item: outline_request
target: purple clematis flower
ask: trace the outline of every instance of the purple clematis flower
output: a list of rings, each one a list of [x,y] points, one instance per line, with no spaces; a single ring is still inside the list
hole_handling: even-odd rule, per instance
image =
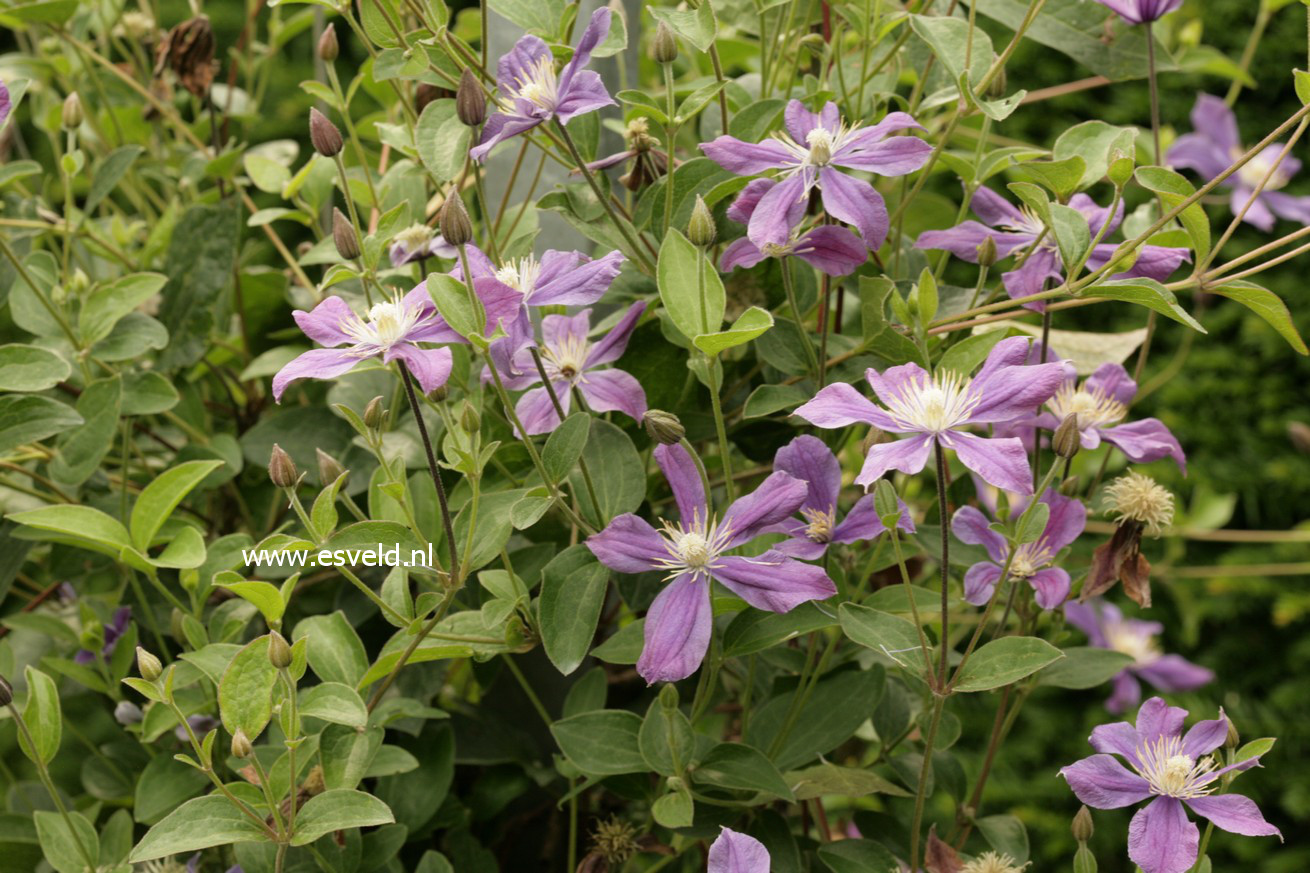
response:
[[[1151,802],[1135,814],[1129,826],[1129,858],[1147,873],[1186,873],[1197,861],[1199,837],[1197,825],[1188,819],[1184,805],[1225,831],[1248,836],[1282,836],[1277,828],[1267,822],[1254,802],[1238,794],[1213,794],[1225,774],[1258,766],[1260,755],[1221,767],[1212,754],[1225,743],[1229,724],[1221,709],[1218,719],[1196,723],[1184,736],[1182,730],[1187,710],[1168,706],[1163,699],[1155,696],[1144,703],[1138,713],[1135,727],[1125,722],[1096,727],[1088,740],[1098,753],[1060,770],[1078,799],[1094,809],[1119,809],[1151,798]],[[1126,769],[1113,755],[1121,756],[1133,770]]]
[[[557,75],[553,54],[546,43],[536,36],[525,35],[499,60],[497,84],[502,111],[493,114],[484,125],[481,142],[468,153],[474,160],[481,161],[499,143],[553,119],[564,123],[575,117],[614,103],[597,72],[584,70],[594,50],[608,36],[612,11],[605,5],[594,12],[571,58]]]
[[[1167,151],[1166,160],[1171,166],[1192,169],[1207,179],[1214,179],[1246,151],[1241,144],[1235,114],[1221,98],[1202,93],[1197,99],[1191,114],[1194,131],[1179,138]],[[1299,171],[1302,162],[1288,154],[1243,217],[1245,221],[1264,231],[1271,231],[1278,217],[1304,224],[1310,222],[1310,197],[1289,195],[1281,191]],[[1269,146],[1221,184],[1231,190],[1230,207],[1234,214],[1239,214],[1284,149],[1284,145],[1275,143]]]
[[[713,617],[710,582],[716,580],[754,607],[784,614],[805,601],[826,599],[837,592],[833,583],[821,567],[801,562],[775,549],[753,557],[727,554],[797,512],[808,494],[805,483],[779,471],[768,476],[756,491],[735,501],[719,520],[712,517],[696,462],[682,445],[658,445],[654,455],[671,486],[681,520],[676,524],[665,521],[661,533],[632,513],[619,515],[604,530],[588,539],[586,544],[603,565],[621,573],[666,572],[668,583],[652,603],[645,620],[645,643],[636,669],[649,683],[681,680],[697,670],[710,643]]]
[[[770,873],[771,859],[764,845],[754,838],[723,827],[720,835],[711,846],[709,851],[707,873]]]
[[[1062,568],[1050,566],[1061,550],[1073,543],[1084,530],[1087,512],[1085,506],[1077,499],[1063,496],[1050,488],[1039,500],[1049,507],[1048,522],[1036,542],[1022,544],[1014,553],[1009,572],[1011,577],[1028,581],[1035,591],[1037,604],[1044,609],[1054,609],[1068,598],[1071,585],[1069,574]],[[966,573],[964,581],[964,599],[976,606],[984,605],[991,599],[1000,579],[1003,566],[1010,552],[1007,540],[991,528],[989,519],[974,506],[962,506],[953,516],[951,530],[963,542],[984,547],[992,561],[975,563]],[[1010,501],[1011,513],[1022,512],[1028,501],[1021,497]]]
[[[597,369],[620,358],[647,305],[640,301],[630,307],[623,317],[604,337],[593,343],[590,339],[590,309],[573,316],[549,315],[542,320],[541,358],[557,399],[567,415],[571,404],[573,389],[577,389],[591,410],[597,412],[621,411],[639,422],[647,409],[644,389],[633,376],[619,369]],[[561,423],[548,390],[543,386],[526,391],[516,405],[516,413],[530,435],[551,432]],[[521,390],[542,382],[527,350],[522,348],[511,363],[513,369],[502,374],[505,386],[511,390]]]
[[[799,100],[791,100],[785,111],[786,132],[759,143],[747,143],[726,134],[700,146],[703,152],[727,170],[740,175],[753,175],[780,169],[779,183],[760,198],[748,224],[748,238],[759,248],[789,244],[792,230],[789,220],[796,203],[805,204],[812,189],[819,188],[824,208],[830,216],[856,227],[867,246],[876,250],[883,244],[890,224],[885,202],[872,185],[840,170],[868,171],[883,176],[901,176],[921,168],[931,152],[930,144],[914,136],[887,138],[890,134],[909,129],[923,129],[908,113],[892,112],[876,125],[850,127],[843,123],[835,103],[828,102],[818,114],[808,111]]]
[[[1141,679],[1161,692],[1170,693],[1192,690],[1205,685],[1214,679],[1213,672],[1178,655],[1161,653],[1156,637],[1164,630],[1160,623],[1126,618],[1117,606],[1097,598],[1086,603],[1070,603],[1065,606],[1065,615],[1069,623],[1087,635],[1092,646],[1114,650],[1132,656],[1135,661],[1114,677],[1113,693],[1105,705],[1110,712],[1118,714],[1136,706],[1141,700]]]
[[[793,413],[821,428],[838,428],[862,422],[891,433],[914,434],[911,438],[872,446],[856,482],[867,487],[891,469],[914,475],[925,467],[934,444],[955,451],[963,465],[994,486],[1021,494],[1032,494],[1031,471],[1021,439],[1013,437],[988,439],[963,431],[969,426],[1004,423],[1032,412],[1051,397],[1063,381],[1065,365],[1061,362],[1027,365],[1029,339],[1015,336],[997,343],[974,378],[946,371],[930,374],[913,362],[890,368],[881,374],[870,367],[865,376],[882,406],[875,405],[847,383],[831,383]]]
[[[789,229],[786,243],[767,243],[761,248],[749,236],[740,238],[727,246],[720,259],[720,269],[726,272],[756,265],[767,257],[796,256],[830,276],[845,276],[853,272],[868,259],[865,243],[847,228],[836,225],[818,225],[802,231],[800,226],[805,214],[805,201],[799,198],[790,205],[787,220]],[[727,217],[748,226],[761,200],[780,184],[774,180],[762,178],[750,181],[727,211]]]
[[[921,249],[941,249],[972,263],[978,263],[977,248],[988,236],[995,241],[998,258],[1004,258],[1026,249],[1042,239],[1020,265],[1001,276],[1010,298],[1027,297],[1044,291],[1048,280],[1060,283],[1065,281],[1064,269],[1053,233],[1042,236],[1043,222],[1026,207],[1019,209],[991,190],[981,187],[973,196],[970,207],[983,222],[968,220],[948,230],[922,232],[914,246]],[[1163,281],[1190,257],[1187,249],[1146,245],[1139,248],[1139,257],[1130,270],[1112,275],[1111,279],[1146,278]],[[1114,215],[1080,192],[1071,198],[1068,205],[1088,218],[1090,235],[1094,238],[1108,221],[1105,237],[1114,232],[1122,221],[1124,210],[1121,202]],[[1108,263],[1119,248],[1117,243],[1101,242],[1092,249],[1085,267],[1094,271]],[[1037,301],[1024,306],[1035,311],[1043,311],[1044,303]]]
[[[0,125],[4,124],[11,112],[12,108],[12,102],[9,90],[3,80],[0,80]]]
[[[1034,420],[1039,427],[1053,431],[1071,414],[1076,416],[1082,449],[1093,450],[1103,441],[1118,447],[1130,460],[1142,464],[1170,456],[1186,473],[1186,458],[1179,443],[1168,428],[1156,418],[1148,418],[1125,424],[1117,424],[1127,415],[1127,409],[1137,391],[1137,385],[1121,364],[1106,362],[1080,385],[1072,374],[1046,404],[1046,410]]]
[[[132,611],[130,606],[123,606],[116,609],[111,617],[111,621],[103,626],[103,642],[100,657],[106,660],[112,656],[116,648],[118,641],[127,630],[131,619]],[[94,652],[84,649],[78,651],[74,656],[74,660],[77,664],[86,665],[94,663],[97,658]]]
[[[1183,0],[1096,0],[1102,5],[1119,14],[1127,23],[1135,25],[1157,21],[1165,15],[1178,9],[1182,4]]]
[[[786,533],[790,538],[774,546],[775,550],[806,560],[822,558],[830,543],[848,543],[875,539],[887,530],[875,511],[873,495],[867,494],[861,497],[841,521],[837,521],[838,503],[842,474],[838,459],[819,438],[802,434],[776,452],[773,468],[806,483],[808,491],[798,511],[805,521],[790,518],[772,527],[769,532]],[[901,501],[902,515],[896,526],[906,533],[914,533],[915,527],[908,509]]]
[[[404,265],[436,256],[446,258],[456,258],[459,254],[457,248],[449,244],[438,234],[434,234],[431,228],[420,223],[405,229],[395,235],[388,251],[389,259],[393,267],[399,268]]]

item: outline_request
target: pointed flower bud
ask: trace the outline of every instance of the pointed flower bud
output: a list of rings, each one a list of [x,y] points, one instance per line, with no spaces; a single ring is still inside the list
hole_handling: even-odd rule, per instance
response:
[[[659,64],[670,64],[678,58],[678,45],[676,37],[672,30],[666,22],[660,20],[652,41],[651,50],[651,57]]]
[[[141,677],[149,682],[155,682],[162,674],[163,668],[160,659],[143,648],[138,646],[136,650],[138,670]]]
[[[472,434],[478,433],[480,429],[480,417],[478,411],[475,406],[466,400],[463,405],[461,412],[460,423],[461,428],[467,433]]]
[[[291,647],[285,638],[278,631],[271,631],[268,653],[270,662],[275,668],[280,670],[290,666],[292,659]]]
[[[361,253],[358,237],[348,217],[338,208],[334,208],[333,213],[332,231],[334,243],[339,255],[346,260],[354,260],[359,258]]]
[[[998,259],[998,253],[995,238],[988,234],[984,239],[977,247],[977,256],[979,265],[985,267],[989,268],[995,264]]]
[[[254,751],[250,740],[242,729],[238,728],[232,737],[230,750],[233,757],[240,759],[245,759],[250,757]]]
[[[487,115],[487,108],[486,97],[473,70],[466,67],[462,72],[456,94],[456,114],[462,123],[470,127],[477,127],[485,122]]]
[[[701,248],[707,248],[713,245],[717,237],[717,228],[712,214],[702,197],[698,195],[688,226],[688,239],[695,245]]]
[[[1224,715],[1227,722],[1227,734],[1225,742],[1226,747],[1231,750],[1237,749],[1241,744],[1240,735],[1232,719]]]
[[[661,705],[666,711],[671,712],[678,709],[679,705],[679,694],[675,684],[671,682],[665,682],[661,688],[659,694],[659,698]]]
[[[443,384],[438,386],[431,391],[427,393],[427,398],[436,403],[440,403],[446,400],[449,395],[449,389],[447,385]]]
[[[270,479],[277,488],[292,488],[297,484],[298,476],[298,471],[294,462],[288,454],[275,443],[272,449],[268,468]]]
[[[62,125],[65,130],[73,130],[80,126],[84,119],[83,105],[77,92],[73,91],[68,94],[63,104],[61,119]]]
[[[339,55],[340,48],[334,24],[329,23],[320,36],[317,47],[318,57],[325,62],[330,63],[336,60]]]
[[[309,117],[310,139],[315,150],[321,155],[327,157],[334,157],[343,149],[343,139],[339,129],[324,115],[315,108],[311,108]]]
[[[320,481],[325,486],[331,485],[346,471],[342,464],[333,457],[322,450],[316,448],[316,454]]]
[[[654,441],[662,445],[672,445],[680,442],[685,437],[685,429],[677,416],[666,411],[655,409],[650,409],[643,415],[643,425],[649,437]]]
[[[385,419],[386,411],[383,406],[383,399],[380,395],[374,397],[366,406],[362,416],[365,426],[372,430],[378,430],[382,425]]]
[[[1071,829],[1074,837],[1079,843],[1084,843],[1091,839],[1094,833],[1094,823],[1088,806],[1082,805],[1072,821]]]
[[[1067,460],[1073,458],[1081,448],[1081,437],[1077,413],[1068,414],[1055,431],[1052,441],[1052,448],[1056,455]]]
[[[462,199],[457,191],[452,190],[443,205],[440,212],[439,225],[441,235],[448,244],[458,247],[466,245],[473,240],[473,231],[470,219]]]

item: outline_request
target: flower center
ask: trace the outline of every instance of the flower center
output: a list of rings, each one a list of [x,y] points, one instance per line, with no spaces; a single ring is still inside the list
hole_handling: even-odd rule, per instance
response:
[[[1002,229],[1006,229],[1025,234],[1040,235],[1044,228],[1044,223],[1028,205],[1021,205],[1019,209],[1021,216],[1014,221],[1001,223],[996,226]],[[1043,240],[1039,248],[1054,248],[1054,240],[1049,238]]]
[[[687,522],[674,523],[663,521],[663,533],[668,558],[659,560],[659,566],[668,571],[665,579],[671,579],[681,574],[706,575],[716,567],[719,556],[729,548],[731,533],[729,529],[720,527],[713,518],[703,518],[699,511]]]
[[[406,228],[395,235],[394,241],[402,245],[407,252],[413,252],[427,245],[432,240],[432,233],[430,228],[423,224],[419,223]]]
[[[509,261],[495,272],[495,278],[502,283],[521,292],[526,299],[532,294],[541,270],[541,265],[532,255],[520,259]]]
[[[827,511],[802,507],[800,511],[808,523],[805,532],[806,537],[815,543],[823,544],[830,543],[835,525],[835,509]]]
[[[967,422],[981,399],[969,390],[969,380],[950,371],[942,371],[932,376],[923,374],[907,382],[888,403],[888,410],[899,425],[915,431],[937,433],[957,427]]]
[[[543,109],[553,110],[558,102],[558,79],[554,66],[553,58],[547,55],[540,58],[521,76],[516,79],[517,88],[515,96],[526,100]]]
[[[542,347],[542,357],[548,373],[570,382],[585,381],[581,377],[584,371],[585,363],[590,347],[590,341],[585,337],[579,337],[568,333],[555,345]]]
[[[407,307],[401,297],[397,295],[390,300],[373,305],[363,319],[358,316],[343,320],[340,329],[356,343],[356,353],[366,357],[401,343],[418,324],[421,317],[421,309]]]
[[[1043,546],[1038,543],[1027,543],[1018,547],[1011,562],[1010,575],[1017,578],[1030,578],[1051,562],[1052,557],[1048,549]]]
[[[1065,383],[1047,403],[1048,407],[1058,420],[1062,421],[1071,414],[1076,416],[1077,425],[1079,429],[1106,427],[1120,421],[1126,414],[1127,410],[1124,404],[1107,395],[1103,389],[1088,390],[1086,386],[1076,387],[1071,383]]]
[[[1137,751],[1137,762],[1132,765],[1148,783],[1153,794],[1183,799],[1204,796],[1212,791],[1216,765],[1212,757],[1207,756],[1198,761],[1185,754],[1181,737],[1161,737],[1153,742],[1144,744]]]
[[[1161,654],[1152,634],[1136,628],[1125,622],[1115,622],[1105,626],[1104,632],[1109,648],[1130,656],[1138,666],[1144,666],[1158,659]]]
[[[836,145],[837,136],[826,129],[817,127],[808,133],[806,139],[809,147],[808,158],[810,164],[814,166],[825,166],[830,162]]]
[[[1239,169],[1237,174],[1240,181],[1244,186],[1254,189],[1260,185],[1270,171],[1282,150],[1282,146],[1273,145],[1254,157]],[[1271,191],[1278,190],[1286,186],[1292,180],[1281,164],[1272,174],[1262,190]],[[1239,148],[1233,150],[1234,161],[1245,153]]]
[[[1018,865],[1010,855],[992,851],[988,851],[969,862],[962,868],[961,873],[1020,873],[1027,868],[1029,864]]]

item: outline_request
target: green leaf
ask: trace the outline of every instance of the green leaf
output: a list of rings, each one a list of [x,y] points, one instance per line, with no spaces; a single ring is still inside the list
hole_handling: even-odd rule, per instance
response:
[[[252,604],[259,610],[270,627],[276,626],[284,613],[286,605],[278,588],[267,582],[255,580],[254,581],[218,582],[217,585],[231,591]]]
[[[266,832],[232,804],[225,796],[209,795],[189,800],[151,828],[133,850],[128,860],[133,864],[237,842],[265,841]]]
[[[60,746],[62,733],[62,720],[60,702],[56,683],[49,675],[29,665],[25,668],[24,673],[28,688],[28,697],[23,709],[23,718],[33,739],[30,745],[24,735],[19,731],[19,744],[25,755],[32,761],[47,764],[54,758]]]
[[[1021,867],[1027,863],[1030,852],[1028,836],[1022,821],[1013,815],[995,815],[978,818],[975,822],[979,831],[990,846],[998,852],[1010,856],[1014,861],[1014,865]]]
[[[1146,78],[1148,66],[1145,28],[1124,24],[1103,6],[1082,0],[1049,0],[1027,30],[1026,39],[1059,51],[1093,72],[1115,81]],[[976,0],[978,12],[1003,24],[1013,32],[1023,22],[1031,6],[1028,0]],[[1158,69],[1168,70],[1174,68],[1162,44],[1159,48]]]
[[[833,873],[870,873],[870,871],[891,871],[899,869],[899,864],[893,855],[879,843],[864,839],[844,839],[839,841],[823,845],[818,850],[818,858]]]
[[[857,767],[845,767],[827,762],[806,769],[787,773],[785,779],[792,788],[796,800],[801,801],[829,796],[860,797],[875,793],[896,796],[910,796],[910,792],[871,770]]]
[[[880,664],[870,669],[840,672],[821,680],[813,690],[777,754],[769,756],[780,770],[792,769],[830,751],[851,737],[872,715],[883,695],[887,675]],[[797,691],[790,691],[775,696],[758,709],[750,721],[745,741],[759,750],[769,750],[782,728]]]
[[[549,436],[541,453],[542,463],[552,483],[562,482],[576,464],[581,456],[589,437],[591,416],[585,412],[576,412],[566,418]]]
[[[587,445],[582,456],[592,474],[592,481],[599,507],[593,506],[590,494],[580,471],[575,471],[570,477],[570,488],[581,506],[584,516],[599,521],[602,526],[619,514],[636,511],[644,500],[646,492],[646,477],[644,465],[630,437],[617,426],[593,416]]]
[[[648,771],[647,763],[641,753],[638,738],[643,720],[633,712],[613,710],[600,710],[580,714],[554,722],[551,731],[563,753],[580,770],[590,776],[604,776]]]
[[[37,2],[24,3],[6,7],[0,10],[0,24],[16,29],[23,29],[23,25],[28,23],[65,24],[77,11],[80,4],[79,0],[37,0]]]
[[[0,396],[0,453],[6,453],[26,443],[36,442],[81,424],[84,420],[67,405],[43,396],[19,395]]]
[[[470,299],[468,289],[465,283],[445,274],[431,274],[426,283],[428,291],[438,311],[456,332],[467,339],[480,334],[484,325],[480,324]]]
[[[69,811],[67,821],[57,811],[39,810],[34,813],[34,822],[43,853],[46,859],[57,873],[88,873],[86,859],[88,855],[98,865],[100,850],[98,836],[93,826],[82,813],[76,810]]]
[[[60,268],[54,257],[48,251],[40,250],[27,255],[23,260],[26,273],[36,284],[35,288],[30,286],[22,274],[14,275],[12,284],[8,290],[10,313],[14,323],[35,336],[66,339],[62,325],[50,312],[42,301],[43,296],[48,302],[50,293],[59,282]]]
[[[125,416],[157,415],[170,410],[180,402],[180,394],[170,381],[158,372],[150,370],[141,372],[128,373],[125,377],[119,414]]]
[[[337,724],[360,728],[366,727],[368,720],[368,712],[361,697],[352,687],[337,682],[325,682],[305,690],[302,694],[299,704],[299,714],[303,717],[310,717]]]
[[[663,776],[676,776],[693,762],[696,746],[696,736],[686,715],[679,709],[666,710],[658,697],[651,702],[641,726],[638,737],[639,749],[649,769]]]
[[[148,559],[154,566],[177,569],[196,569],[204,564],[206,556],[206,551],[202,535],[196,528],[187,526],[181,529],[168,543],[164,549],[157,557]]]
[[[378,727],[362,730],[342,725],[331,724],[322,732],[318,751],[322,762],[325,787],[332,789],[354,789],[364,777],[382,744],[384,730]]]
[[[1139,184],[1159,195],[1166,209],[1171,211],[1197,192],[1194,187],[1183,175],[1169,169],[1155,166],[1139,167],[1134,174]],[[1181,212],[1178,218],[1190,237],[1197,262],[1204,262],[1209,254],[1211,246],[1211,230],[1209,220],[1200,202],[1194,202]]]
[[[899,616],[851,603],[843,603],[839,609],[839,617],[842,628],[846,635],[856,643],[882,653],[903,665],[912,667],[920,662],[922,644],[918,630],[912,622]]]
[[[747,399],[742,414],[743,418],[757,418],[771,415],[785,410],[789,410],[809,400],[811,395],[798,385],[766,385],[756,387]]]
[[[200,793],[210,782],[201,771],[177,761],[171,753],[160,753],[151,759],[141,771],[136,785],[132,810],[136,820],[147,825],[156,823],[181,804]]]
[[[129,169],[137,157],[145,151],[144,147],[139,145],[124,145],[112,151],[101,161],[96,170],[88,193],[82,207],[85,214],[90,215],[104,198],[110,194]]]
[[[73,485],[82,483],[94,473],[110,449],[117,434],[122,391],[122,379],[115,375],[109,378],[98,380],[87,385],[77,402],[77,411],[83,420],[82,424],[61,434],[56,442],[58,456],[50,467],[55,480]]]
[[[722,281],[711,263],[681,232],[674,228],[667,233],[661,246],[657,267],[657,279],[661,301],[681,333],[690,340],[717,331],[722,324],[726,302],[726,295]],[[698,275],[703,285],[698,284]]]
[[[864,345],[873,354],[891,363],[900,364],[913,361],[922,365],[927,365],[918,346],[909,338],[897,330],[888,322],[886,314],[888,298],[897,293],[895,284],[885,277],[875,277],[861,276],[859,282],[860,312]]]
[[[243,168],[255,187],[261,191],[280,196],[286,185],[291,179],[291,173],[286,165],[263,154],[248,152],[243,155]]]
[[[592,651],[592,656],[607,663],[631,665],[636,664],[639,659],[644,643],[644,619],[638,619],[624,626]]]
[[[1171,319],[1187,326],[1201,333],[1208,333],[1197,321],[1178,304],[1176,296],[1163,285],[1152,279],[1142,277],[1136,278],[1106,281],[1091,286],[1080,291],[1078,296],[1119,300],[1144,306]]]
[[[946,350],[937,364],[937,369],[963,375],[971,374],[978,368],[998,343],[1007,336],[1007,330],[1001,329],[971,336],[956,343]]]
[[[995,53],[989,36],[981,29],[970,28],[967,21],[957,17],[934,15],[910,15],[910,24],[914,31],[931,49],[950,77],[952,82],[959,82],[967,72],[970,85],[975,86],[982,80],[995,58]],[[970,68],[966,72],[963,62],[967,55],[972,58]],[[971,56],[967,49],[970,39],[973,43]]]
[[[1087,689],[1095,687],[1111,679],[1134,662],[1131,656],[1114,650],[1092,647],[1071,647],[1063,650],[1065,656],[1041,670],[1036,677],[1039,685],[1075,689]]]
[[[232,281],[240,237],[239,211],[235,205],[198,204],[187,207],[174,228],[167,253],[164,272],[169,278],[158,317],[169,333],[169,344],[159,356],[158,368],[166,373],[196,363],[210,347],[210,335],[216,324],[217,313],[226,308],[221,302]]]
[[[116,519],[92,507],[77,505],[54,505],[12,514],[9,518],[19,523],[38,530],[54,533],[69,539],[93,544],[97,551],[116,556],[125,548],[131,548],[131,543],[127,530]]]
[[[519,27],[536,35],[549,38],[556,36],[564,6],[563,0],[489,0],[490,9]]]
[[[669,780],[673,784],[670,791],[652,804],[651,813],[656,822],[665,828],[689,828],[694,822],[694,801],[685,784],[678,780]]]
[[[314,615],[301,620],[296,626],[292,635],[293,642],[307,637],[307,657],[309,665],[320,679],[356,686],[368,668],[367,654],[358,635],[342,612],[336,611],[325,615]]]
[[[700,52],[708,52],[713,44],[717,34],[717,24],[712,5],[708,0],[704,0],[695,10],[689,10],[652,6],[647,7],[655,20],[665,22],[676,34],[689,42]]]
[[[758,337],[773,326],[774,320],[771,313],[759,307],[752,306],[741,314],[728,330],[696,336],[693,341],[697,348],[711,356],[716,356],[726,350],[746,343]]]
[[[250,642],[236,655],[224,673],[218,689],[219,710],[223,725],[230,735],[240,728],[253,743],[267,726],[272,714],[272,693],[278,678],[277,671],[270,662],[268,654],[270,635],[263,635]]]
[[[1113,154],[1120,153],[1132,157],[1135,153],[1136,128],[1115,126],[1099,120],[1090,120],[1069,128],[1057,138],[1053,148],[1053,157],[1058,161],[1077,156],[1084,161],[1085,167],[1081,178],[1077,184],[1077,189],[1085,189],[1103,180],[1109,171],[1110,159]]]
[[[1299,353],[1304,355],[1310,354],[1310,350],[1296,328],[1286,304],[1277,294],[1261,286],[1242,280],[1235,280],[1216,286],[1206,286],[1205,290],[1236,301],[1245,306],[1269,324]]]
[[[49,389],[68,377],[72,367],[63,357],[42,347],[17,343],[0,346],[0,392],[37,392]]]
[[[813,602],[806,602],[786,613],[776,613],[752,609],[742,610],[723,633],[724,657],[738,657],[759,652],[808,633],[834,626],[837,622],[835,617]]]
[[[142,490],[132,510],[129,527],[133,544],[143,552],[149,547],[156,534],[180,502],[210,473],[225,463],[221,461],[213,460],[185,462],[163,473]]]
[[[586,545],[577,544],[556,555],[543,570],[539,606],[540,631],[545,650],[552,663],[565,675],[571,674],[584,660],[594,637],[608,586],[609,570],[599,563]]]
[[[724,788],[765,793],[784,800],[793,800],[793,793],[787,782],[765,755],[751,746],[740,743],[725,742],[714,746],[693,771],[693,777],[696,782]]]
[[[415,143],[419,157],[424,166],[437,184],[448,182],[462,171],[470,145],[471,129],[463,124],[456,115],[455,100],[447,98],[432,101],[424,109],[415,130]]]
[[[1086,162],[1081,156],[1076,154],[1059,160],[1030,161],[1019,164],[1016,168],[1021,174],[1042,185],[1052,192],[1061,203],[1066,202],[1070,196],[1078,190],[1086,174],[1087,169]]]
[[[1008,685],[1036,672],[1064,656],[1061,651],[1043,640],[1033,637],[1006,637],[990,642],[976,650],[960,672],[953,689],[958,692],[979,692]]]

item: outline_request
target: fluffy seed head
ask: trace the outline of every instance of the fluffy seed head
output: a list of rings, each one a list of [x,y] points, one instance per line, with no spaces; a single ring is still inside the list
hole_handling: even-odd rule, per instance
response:
[[[1010,855],[992,851],[988,851],[969,862],[963,866],[961,873],[1019,873],[1027,868],[1028,864],[1018,865]]]
[[[611,818],[599,823],[591,836],[596,852],[613,865],[622,865],[638,851],[637,830],[633,825],[617,818]]]
[[[1163,528],[1171,524],[1174,516],[1174,495],[1147,476],[1134,471],[1118,478],[1107,487],[1105,493],[1105,507],[1107,511],[1117,515],[1118,522],[1133,521],[1141,523],[1152,536],[1159,536]]]

